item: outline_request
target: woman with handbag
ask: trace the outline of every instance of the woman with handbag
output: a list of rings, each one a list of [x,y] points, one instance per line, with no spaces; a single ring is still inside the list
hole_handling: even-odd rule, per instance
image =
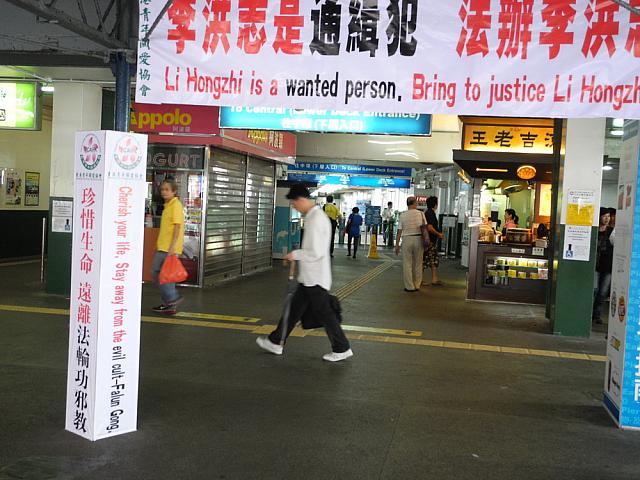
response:
[[[353,259],[356,259],[357,251],[361,235],[361,228],[363,221],[362,216],[359,215],[359,208],[355,206],[352,210],[352,213],[349,217],[346,229],[348,236],[348,254],[347,256],[351,257],[351,246],[353,240]]]
[[[173,178],[167,178],[160,185],[160,194],[164,202],[164,206],[161,219],[160,230],[157,242],[157,251],[154,257],[152,268],[153,281],[159,287],[162,303],[152,309],[156,312],[174,316],[177,312],[176,306],[184,299],[177,292],[175,283],[161,283],[159,277],[166,260],[170,256],[182,254],[184,238],[184,213],[183,206],[177,195],[177,184]]]
[[[423,271],[423,265],[424,243],[422,231],[422,226],[427,224],[424,214],[417,208],[417,202],[416,198],[412,196],[407,199],[408,210],[402,213],[400,216],[395,246],[396,255],[399,255],[402,249],[404,288],[406,292],[414,292],[418,291],[422,283]]]
[[[436,214],[436,210],[438,205],[438,197],[432,196],[426,200],[427,209],[425,214],[430,242],[428,247],[425,251],[425,267],[430,267],[431,271],[431,286],[441,286],[443,285],[439,277],[439,254],[437,244],[438,240],[444,239],[444,235],[440,230],[438,219]]]

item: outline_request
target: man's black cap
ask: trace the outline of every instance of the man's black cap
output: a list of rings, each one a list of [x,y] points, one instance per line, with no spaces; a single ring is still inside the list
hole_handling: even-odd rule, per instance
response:
[[[303,184],[295,184],[291,186],[286,198],[290,200],[294,200],[300,198],[310,198],[311,195],[307,187]]]

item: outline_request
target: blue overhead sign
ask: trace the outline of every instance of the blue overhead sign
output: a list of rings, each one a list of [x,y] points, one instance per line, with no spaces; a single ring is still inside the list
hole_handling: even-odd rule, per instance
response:
[[[298,182],[311,182],[320,185],[341,185],[347,187],[393,188],[409,189],[411,185],[411,179],[406,179],[375,177],[361,177],[345,175],[331,175],[306,173],[288,173],[288,180]]]
[[[431,135],[431,114],[409,114],[354,112],[327,110],[256,107],[220,107],[219,124],[221,128],[276,130],[338,133],[387,134],[426,136]]]
[[[287,165],[287,171],[306,172],[319,172],[330,175],[339,174],[362,175],[392,176],[397,177],[412,177],[412,168],[378,166],[358,165],[336,164],[315,163],[301,162],[293,165]]]

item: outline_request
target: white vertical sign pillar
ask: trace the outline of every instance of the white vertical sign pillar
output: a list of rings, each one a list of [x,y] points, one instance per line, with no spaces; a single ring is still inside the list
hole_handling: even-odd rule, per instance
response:
[[[136,430],[138,390],[143,237],[146,176],[147,139],[145,135],[108,131],[76,132],[74,168],[74,201],[70,328],[66,412],[66,429],[90,440],[96,440]]]
[[[638,164],[640,157],[640,122],[635,120],[625,122],[622,154],[620,162],[617,211],[614,241],[614,258],[613,262],[607,349],[607,360],[604,390],[604,405],[620,428],[640,429],[640,206],[637,191],[640,182]]]

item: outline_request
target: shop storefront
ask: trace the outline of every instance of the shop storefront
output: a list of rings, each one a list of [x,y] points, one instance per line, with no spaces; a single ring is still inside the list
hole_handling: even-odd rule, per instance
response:
[[[295,158],[295,136],[284,132],[218,129],[218,108],[181,106],[156,106],[135,104],[131,129],[150,133],[148,160],[144,279],[151,280],[151,266],[162,210],[158,187],[167,176],[176,180],[185,211],[185,248],[181,259],[190,275],[185,284],[197,286],[222,282],[270,268],[272,263],[273,228],[275,203],[276,163],[292,163]]]
[[[454,161],[463,171],[472,188],[466,219],[469,230],[466,236],[469,247],[469,271],[467,283],[467,299],[537,304],[546,304],[549,287],[549,275],[553,252],[552,201],[554,124],[552,120],[526,119],[463,118],[463,149],[454,151]]]

